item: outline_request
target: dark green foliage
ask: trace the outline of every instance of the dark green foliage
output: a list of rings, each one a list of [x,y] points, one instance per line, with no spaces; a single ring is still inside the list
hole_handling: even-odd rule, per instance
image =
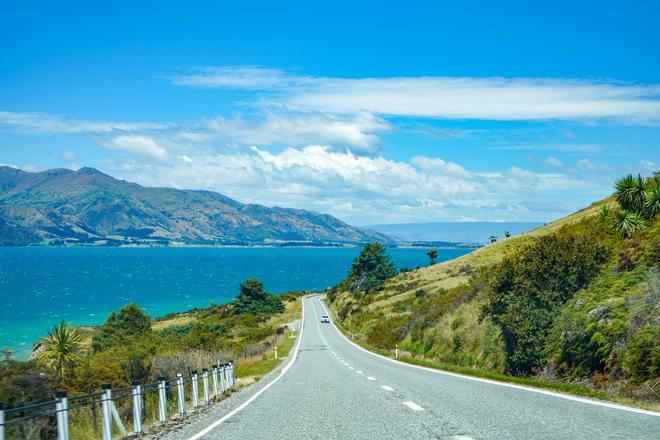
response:
[[[608,251],[594,232],[586,232],[580,235],[561,233],[541,237],[525,248],[516,256],[504,260],[494,272],[489,292],[489,302],[486,310],[501,329],[505,344],[507,371],[516,374],[529,374],[542,364],[543,347],[547,339],[549,329],[564,303],[576,292],[587,285],[592,278],[598,274],[602,265],[608,257]]]
[[[630,377],[636,382],[640,382],[659,377],[660,375],[660,326],[656,325],[646,324],[633,341],[629,345],[625,355],[623,364],[624,368]]]
[[[280,313],[284,311],[284,306],[280,298],[271,295],[263,289],[263,283],[255,278],[251,278],[244,281],[240,284],[240,289],[239,294],[234,302],[233,314],[252,313]]]
[[[430,261],[430,265],[434,265],[438,256],[438,252],[437,249],[433,248],[427,251],[427,256],[429,257]]]
[[[101,351],[111,346],[129,342],[151,333],[151,319],[149,315],[144,313],[137,305],[130,303],[125,306],[117,313],[113,311],[106,320],[94,336],[92,344],[94,351]]]
[[[645,193],[647,189],[647,183],[645,179],[639,175],[635,177],[632,175],[628,175],[616,181],[615,188],[616,189],[615,196],[617,201],[623,210],[634,212],[641,212],[644,206],[645,198]]]
[[[381,287],[385,280],[396,275],[396,268],[390,256],[386,254],[386,248],[381,243],[376,242],[366,244],[358,256],[354,259],[346,281],[348,288],[353,292],[364,292],[368,293]]]
[[[48,376],[42,372],[34,361],[28,361],[26,362],[11,360],[0,361],[0,400],[10,407],[52,396],[54,392],[51,381]]]
[[[640,213],[632,212],[625,210],[620,210],[615,213],[613,225],[612,226],[613,231],[622,237],[630,237],[646,228],[646,224]]]

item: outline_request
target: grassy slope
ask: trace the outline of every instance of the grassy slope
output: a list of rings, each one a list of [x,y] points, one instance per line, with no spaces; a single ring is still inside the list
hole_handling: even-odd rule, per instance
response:
[[[427,293],[437,292],[441,289],[448,289],[467,282],[474,269],[485,266],[489,266],[499,262],[506,256],[521,248],[533,238],[555,232],[565,225],[577,222],[586,217],[596,214],[601,205],[612,202],[612,197],[595,203],[588,207],[526,233],[496,242],[455,259],[420,269],[415,271],[402,274],[388,281],[383,290],[368,307],[374,310],[389,311],[395,304],[411,297],[417,290],[422,289]]]

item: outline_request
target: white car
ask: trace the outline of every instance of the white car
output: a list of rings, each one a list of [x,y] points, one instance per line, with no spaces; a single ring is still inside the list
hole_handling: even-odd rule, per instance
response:
[[[330,323],[330,319],[328,315],[322,315],[321,318],[321,323]]]

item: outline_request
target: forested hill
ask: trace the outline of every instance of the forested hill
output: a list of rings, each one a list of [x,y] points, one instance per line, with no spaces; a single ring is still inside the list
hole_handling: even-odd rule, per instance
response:
[[[169,188],[150,188],[114,178],[92,168],[82,168],[78,170],[56,169],[35,173],[4,166],[0,170],[0,245],[61,244],[65,243],[122,244],[138,243],[163,244],[178,242],[193,244],[239,245],[244,244],[334,245],[355,244],[371,241],[394,242],[384,234],[353,227],[330,215],[303,210],[241,203],[221,194],[208,191],[181,190]]]

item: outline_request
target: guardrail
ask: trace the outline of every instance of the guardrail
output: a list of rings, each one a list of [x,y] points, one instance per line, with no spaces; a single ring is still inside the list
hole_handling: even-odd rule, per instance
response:
[[[78,438],[88,438],[92,431],[96,437],[100,431],[103,440],[111,440],[114,434],[127,435],[129,431],[136,435],[141,434],[148,420],[165,425],[170,415],[176,414],[180,417],[185,417],[188,410],[197,411],[202,405],[210,405],[235,385],[234,361],[211,366],[211,370],[204,368],[201,373],[193,370],[190,375],[177,374],[175,378],[159,377],[157,382],[145,384],[135,380],[130,387],[112,389],[111,384],[104,384],[101,391],[69,397],[66,391],[58,391],[54,399],[41,402],[36,402],[18,407],[6,408],[0,401],[0,440],[19,438],[55,438],[59,440],[68,440]],[[69,425],[72,418],[86,429]],[[99,420],[98,415],[99,406],[101,415]]]

